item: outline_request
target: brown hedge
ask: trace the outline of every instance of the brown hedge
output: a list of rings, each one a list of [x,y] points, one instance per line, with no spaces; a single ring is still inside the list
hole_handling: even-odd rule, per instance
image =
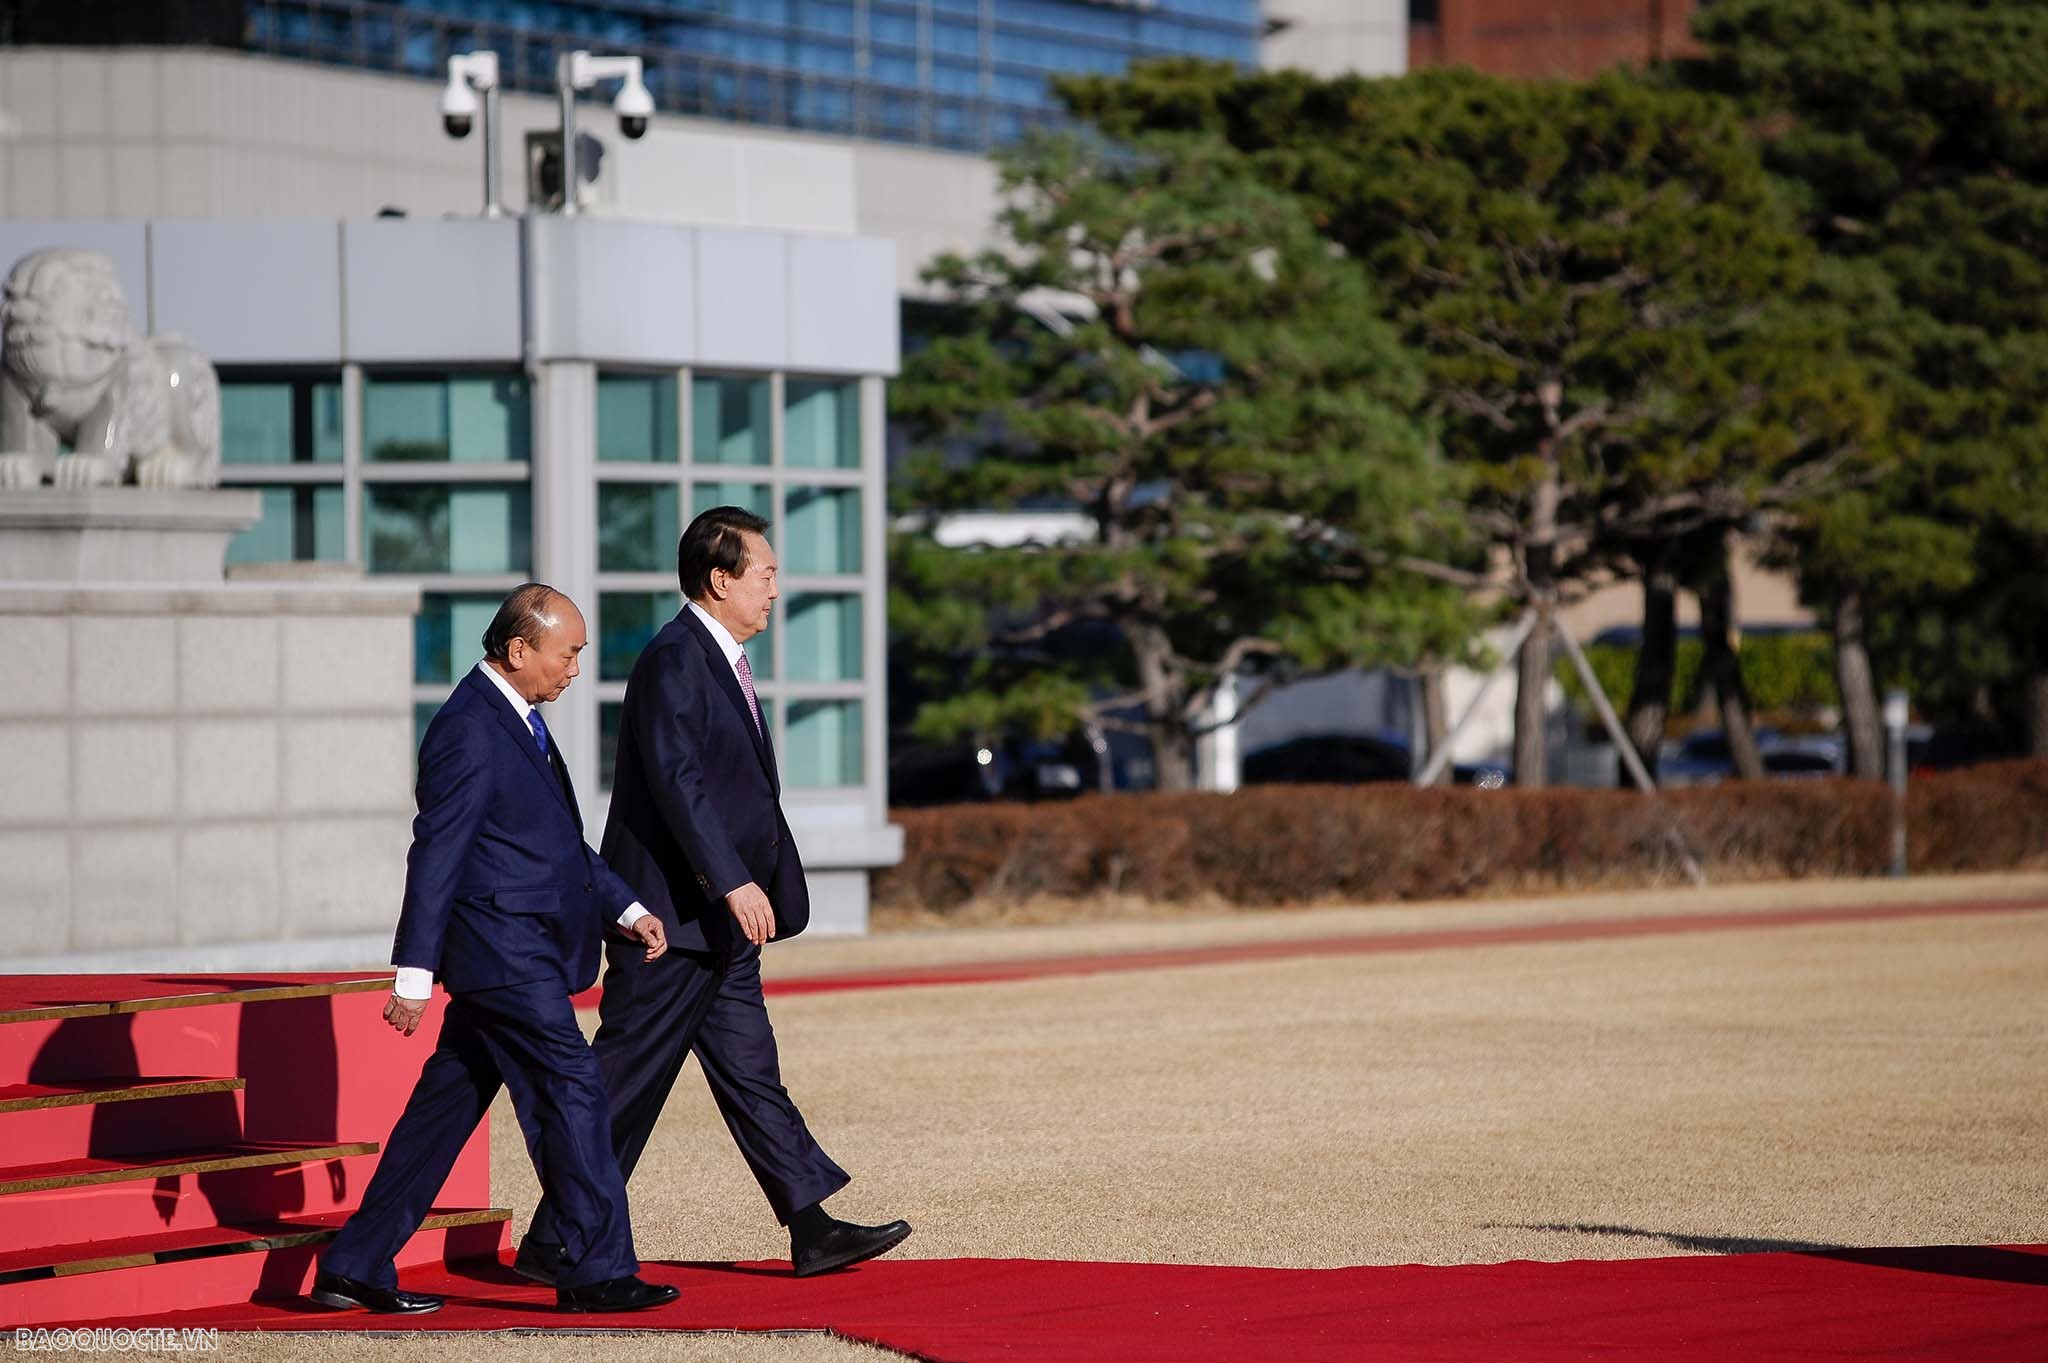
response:
[[[1419,790],[1401,785],[1256,787],[1233,794],[1157,794],[1086,797],[1069,803],[969,805],[892,812],[907,837],[903,863],[878,873],[873,888],[877,906],[945,913],[969,905],[1122,895],[1166,902],[1213,898],[1239,905],[1436,898],[1545,889],[1642,886],[1682,882],[1681,847],[1691,850],[1711,881],[1882,874],[1890,856],[1891,795],[1881,784],[1829,781],[1738,783],[1673,791],[1652,799],[1625,790]],[[2010,869],[2048,864],[2048,761],[2018,761],[1917,777],[1910,784],[1907,806],[1909,866],[1919,872]]]

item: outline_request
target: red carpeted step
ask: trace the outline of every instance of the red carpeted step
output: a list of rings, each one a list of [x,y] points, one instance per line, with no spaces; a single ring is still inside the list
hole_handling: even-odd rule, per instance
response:
[[[36,975],[0,975],[0,1024],[128,1014],[165,1009],[299,999],[389,989],[390,973],[373,976],[335,972],[314,973],[194,976],[118,974]]]
[[[332,1238],[351,1213],[344,1209],[305,1215],[255,1219],[222,1226],[203,1227],[111,1240],[97,1240],[76,1244],[0,1252],[0,1287],[39,1279],[72,1276],[323,1243]],[[421,1230],[510,1223],[511,1212],[504,1208],[435,1208],[422,1223]]]
[[[347,1214],[331,1212],[227,1229],[198,1230],[94,1245],[62,1271],[0,1283],[0,1322],[27,1324],[87,1317],[121,1316],[129,1318],[206,1303],[303,1302],[320,1252]],[[494,1265],[508,1246],[509,1213],[501,1209],[438,1209],[395,1257],[405,1274],[440,1271],[444,1263],[481,1259]],[[5,1262],[21,1266],[22,1256],[8,1255]],[[273,1231],[261,1236],[248,1235],[251,1230]]]
[[[0,1115],[65,1107],[241,1091],[246,1081],[238,1077],[216,1078],[185,1076],[162,1076],[143,1078],[102,1078],[0,1086]]]
[[[375,1141],[334,1144],[287,1142],[244,1142],[211,1147],[108,1157],[92,1156],[0,1169],[0,1196],[130,1181],[301,1163],[375,1153],[380,1145]]]
[[[0,1246],[19,1247],[125,1237],[223,1224],[245,1219],[320,1212],[354,1205],[373,1168],[378,1142],[237,1141],[202,1147],[129,1154],[89,1156],[0,1168]]]
[[[165,1147],[196,1148],[240,1141],[244,1135],[244,1079],[165,1075],[157,1078],[98,1078],[0,1086],[0,1145],[18,1163],[37,1163],[83,1155],[131,1155]]]

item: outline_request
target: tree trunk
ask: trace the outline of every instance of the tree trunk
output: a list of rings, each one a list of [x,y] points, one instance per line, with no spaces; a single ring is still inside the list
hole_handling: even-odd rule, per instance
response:
[[[1432,761],[1447,743],[1449,735],[1449,721],[1444,667],[1437,665],[1424,669],[1419,676],[1422,705],[1425,749],[1422,755],[1423,764]],[[1447,785],[1452,782],[1451,768],[1447,762],[1434,784]]]
[[[1539,789],[1547,785],[1547,733],[1546,692],[1550,678],[1552,613],[1555,595],[1554,575],[1558,513],[1562,491],[1554,464],[1532,493],[1529,541],[1524,552],[1529,604],[1538,614],[1519,656],[1514,738],[1514,782],[1520,788]],[[1555,429],[1555,409],[1560,396],[1554,385],[1545,385],[1542,397]]]
[[[1749,701],[1740,671],[1735,619],[1736,607],[1730,565],[1733,533],[1723,537],[1700,594],[1703,653],[1702,671],[1713,686],[1735,775],[1743,779],[1760,779],[1765,774],[1751,723]]]
[[[2026,728],[2027,750],[2030,756],[2048,756],[2048,672],[2044,672],[2037,666],[2029,671],[2025,681]]]
[[[1848,774],[1857,779],[1881,781],[1884,777],[1884,740],[1875,683],[1865,642],[1863,597],[1860,590],[1852,588],[1844,592],[1835,607],[1832,630],[1835,673],[1848,745]]]
[[[1659,756],[1666,729],[1675,671],[1676,641],[1676,579],[1667,554],[1661,554],[1648,566],[1643,583],[1643,623],[1625,725],[1629,740],[1653,781],[1658,774]],[[1631,784],[1625,762],[1620,768],[1619,785]]]
[[[1179,792],[1194,788],[1194,741],[1182,712],[1180,679],[1173,670],[1171,645],[1163,630],[1152,624],[1128,625],[1124,631],[1132,651],[1144,702],[1147,733],[1153,749],[1154,785],[1156,790]]]
[[[1541,789],[1546,785],[1548,744],[1546,693],[1551,674],[1550,660],[1552,623],[1547,603],[1536,606],[1538,617],[1519,654],[1514,735],[1514,782],[1518,788]]]
[[[1180,721],[1177,714],[1170,714],[1166,717],[1148,716],[1147,728],[1153,749],[1155,769],[1155,789],[1164,792],[1184,792],[1194,788],[1194,744],[1186,725]]]

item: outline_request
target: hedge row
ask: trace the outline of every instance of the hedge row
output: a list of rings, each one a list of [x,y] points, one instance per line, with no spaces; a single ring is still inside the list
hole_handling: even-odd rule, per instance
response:
[[[1880,874],[1890,857],[1891,796],[1881,784],[1777,781],[1681,789],[1651,799],[1627,791],[1419,789],[1393,784],[1354,786],[1262,786],[1231,794],[1115,795],[1044,804],[967,805],[893,812],[906,835],[905,860],[875,877],[877,906],[945,913],[970,904],[997,906],[1033,900],[1131,896],[1160,901],[1217,900],[1244,906],[1453,897],[1518,891],[1682,883],[1682,847],[1695,856],[1711,881]],[[1917,873],[2048,866],[2048,761],[2020,761],[1917,777],[1910,784],[1907,811],[1909,865]]]

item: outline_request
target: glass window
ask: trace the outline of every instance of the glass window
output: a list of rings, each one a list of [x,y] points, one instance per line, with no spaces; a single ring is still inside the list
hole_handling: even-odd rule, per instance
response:
[[[432,720],[442,707],[444,701],[416,701],[414,705],[414,751],[416,755],[423,742],[426,731]]]
[[[530,493],[525,485],[371,485],[366,488],[364,515],[365,560],[370,572],[413,573],[526,573],[530,559]]]
[[[861,702],[849,700],[795,700],[788,703],[788,719],[780,765],[789,786],[813,788],[861,785],[863,767]]]
[[[789,379],[785,388],[785,461],[796,467],[854,468],[860,465],[859,389],[856,381],[824,381]]]
[[[722,481],[697,483],[693,486],[691,512],[693,517],[713,508],[723,506],[736,506],[767,519],[772,519],[772,490],[766,483]]]
[[[701,376],[692,381],[692,459],[702,463],[766,465],[770,462],[771,448],[769,381],[764,378]]]
[[[301,462],[339,462],[342,456],[341,383],[334,377],[282,376],[274,378],[223,378],[221,385],[222,460],[227,463],[246,464]]]
[[[677,460],[678,383],[673,375],[600,374],[597,383],[597,458],[602,461],[653,463]]]
[[[475,594],[424,593],[422,607],[415,620],[414,681],[421,684],[451,684],[483,656],[482,638],[503,599],[498,593]]]
[[[861,510],[859,489],[850,488],[790,487],[786,493],[786,521],[781,538],[783,571],[793,574],[858,574],[861,570]]]
[[[795,681],[858,681],[862,675],[861,598],[854,594],[798,594],[789,599],[784,627],[787,634],[786,678]]]
[[[628,676],[641,651],[657,631],[671,619],[681,607],[680,592],[633,593],[602,592],[599,597],[597,650],[598,654],[598,678],[605,680],[623,680]]]
[[[618,741],[624,713],[623,702],[600,702],[599,709],[600,746],[599,786],[608,792],[614,784]]]
[[[230,542],[225,556],[228,563],[340,560],[346,557],[343,541],[343,490],[339,484],[261,487],[261,519]]]
[[[743,649],[747,657],[749,666],[758,685],[767,685],[775,676],[775,641],[777,629],[771,614],[770,624],[766,629],[745,642]]]
[[[600,484],[598,491],[598,567],[605,572],[636,572],[673,570],[679,536],[677,487],[665,484]]]
[[[366,376],[364,387],[364,437],[366,458],[376,461],[523,462],[530,457],[530,412],[524,375],[515,374]]]

